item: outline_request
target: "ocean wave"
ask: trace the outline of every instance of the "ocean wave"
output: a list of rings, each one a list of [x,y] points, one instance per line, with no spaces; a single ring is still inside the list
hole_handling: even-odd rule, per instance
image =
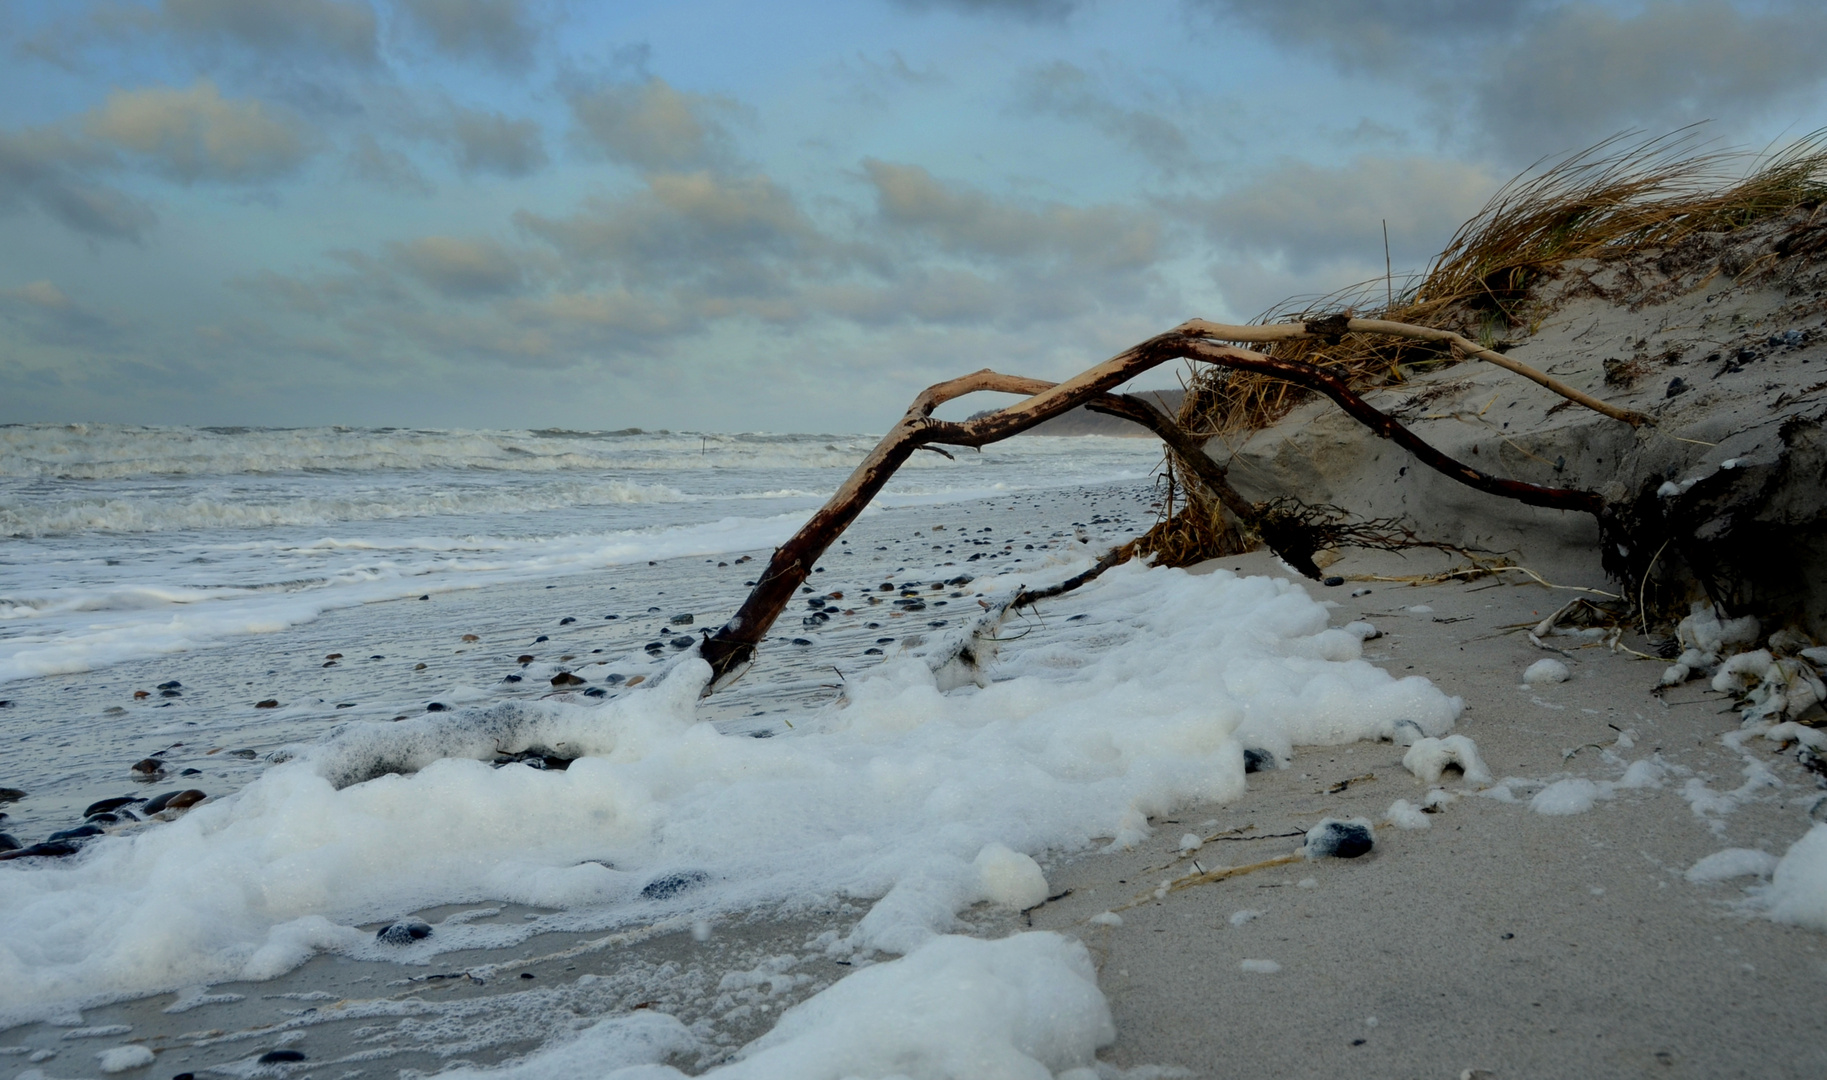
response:
[[[146,427],[100,424],[21,424],[0,426],[0,478],[102,480],[140,477],[402,470],[472,470],[518,472],[731,468],[820,468],[853,466],[875,441],[869,436],[672,433],[631,430],[604,432],[304,428],[298,429]]]
[[[26,505],[0,502],[0,534],[14,538],[41,538],[83,533],[140,533],[206,529],[325,525],[348,522],[433,516],[528,512],[567,507],[638,503],[692,502],[694,498],[666,485],[612,482],[544,484],[530,490],[503,487],[482,490],[401,492],[372,491],[338,497],[292,496],[270,501],[227,501],[206,497],[171,500],[136,497],[76,499]]]

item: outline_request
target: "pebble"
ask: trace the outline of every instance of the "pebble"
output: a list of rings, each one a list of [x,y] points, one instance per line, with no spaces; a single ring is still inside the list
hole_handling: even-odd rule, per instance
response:
[[[137,773],[150,776],[163,771],[164,763],[157,758],[147,757],[133,764],[130,769]]]
[[[74,854],[81,849],[81,845],[75,841],[63,840],[61,841],[48,841],[15,850],[0,852],[0,861],[6,861],[18,858],[43,857],[66,857]]]
[[[522,681],[522,676],[515,674],[509,674],[503,678],[502,682],[513,683],[518,683]]]
[[[1306,852],[1309,857],[1318,858],[1330,856],[1345,859],[1357,858],[1372,850],[1374,843],[1372,831],[1365,823],[1327,819],[1308,833],[1306,840]]]
[[[680,636],[672,639],[671,644],[673,648],[678,649],[688,648],[694,643],[694,639],[688,636]]]
[[[0,852],[19,850],[21,846],[18,840],[11,835],[6,833],[0,833]]]
[[[182,696],[181,691],[174,689],[165,689],[160,691],[160,696],[166,698],[177,698]]]
[[[533,654],[522,654],[517,657],[516,662],[524,665],[534,662],[536,658]]]
[[[0,804],[8,803],[24,799],[28,794],[24,791],[19,789],[0,787]]]
[[[460,640],[465,643],[470,643],[479,642],[480,640],[479,636],[474,634],[463,634]]]
[[[150,691],[138,690],[133,693],[132,697],[136,700],[141,700],[151,697]]]
[[[182,683],[176,680],[170,680],[157,685],[156,689],[163,690],[174,690],[181,689]]]
[[[338,652],[336,653],[326,654],[325,660],[329,661],[336,661],[344,658],[344,654]]]
[[[636,675],[628,680],[626,685],[631,688],[635,686],[639,685],[645,681],[646,675]]]
[[[560,672],[551,678],[550,683],[555,687],[567,687],[583,685],[587,680],[568,672]]]
[[[383,927],[376,932],[376,939],[391,945],[406,945],[416,940],[424,939],[433,933],[432,926],[417,920],[402,920]]]
[[[426,709],[429,712],[439,712],[446,711],[449,707],[443,703],[434,701],[427,704]]]
[[[254,707],[257,709],[270,709],[277,708],[279,704],[278,700],[269,698],[257,702]]]
[[[548,641],[549,637],[545,635],[541,635],[535,638],[535,643],[540,643]]]
[[[266,1064],[292,1062],[298,1062],[306,1060],[306,1055],[300,1051],[292,1049],[275,1049],[262,1054],[256,1061],[260,1064]]]
[[[568,625],[576,622],[576,618],[567,616],[560,620],[559,625]]]
[[[606,697],[608,692],[600,687],[589,687],[584,691],[585,695],[595,698]]]
[[[207,798],[206,792],[196,789],[183,789],[162,794],[147,802],[143,810],[148,815],[156,814],[162,811],[187,809]]]
[[[648,899],[661,900],[670,898],[702,884],[709,879],[702,871],[683,871],[662,876],[651,881],[641,890],[641,895]]]
[[[1244,765],[1246,774],[1250,774],[1275,770],[1279,768],[1279,763],[1273,754],[1267,750],[1255,749],[1245,749],[1243,753]]]
[[[85,818],[101,813],[112,811],[133,803],[144,801],[142,797],[126,796],[103,799],[91,804],[82,812]]]
[[[100,826],[92,824],[87,824],[53,833],[47,838],[47,842],[83,839],[94,836],[102,835],[104,831]]]

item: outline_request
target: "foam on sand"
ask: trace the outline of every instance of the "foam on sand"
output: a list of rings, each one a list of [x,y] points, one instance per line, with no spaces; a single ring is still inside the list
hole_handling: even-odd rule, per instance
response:
[[[1194,800],[1229,801],[1246,791],[1240,731],[1302,745],[1392,736],[1401,724],[1438,736],[1452,726],[1461,706],[1421,678],[1399,678],[1343,653],[1322,606],[1288,581],[1129,566],[1086,587],[1101,620],[1062,644],[1010,654],[988,685],[942,693],[923,659],[892,660],[849,682],[847,702],[794,717],[792,731],[766,740],[724,735],[696,714],[709,666],[687,657],[659,683],[591,707],[544,700],[393,723],[353,723],[268,770],[240,792],[202,804],[176,822],[100,839],[68,862],[0,872],[0,1024],[67,1013],[71,1006],[232,979],[274,977],[318,952],[422,963],[452,949],[508,947],[540,931],[711,919],[730,911],[819,911],[840,897],[875,901],[839,951],[912,952],[953,927],[956,912],[983,899],[1020,907],[1045,898],[1045,879],[1032,857],[1147,831],[1146,817]],[[429,934],[391,945],[371,928],[434,905],[485,900],[559,910],[519,925],[431,922]],[[577,756],[567,771],[547,771],[475,760],[534,746]]]

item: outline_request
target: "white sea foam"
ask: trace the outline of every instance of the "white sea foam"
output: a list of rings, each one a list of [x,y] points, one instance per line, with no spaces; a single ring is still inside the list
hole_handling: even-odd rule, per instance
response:
[[[847,703],[793,717],[793,729],[766,741],[723,735],[696,715],[708,666],[687,658],[660,683],[592,707],[543,702],[387,724],[350,724],[229,796],[202,804],[177,821],[100,839],[75,859],[0,876],[0,1024],[69,1012],[72,1005],[232,979],[273,977],[318,952],[422,962],[446,950],[510,945],[542,930],[595,928],[672,917],[688,923],[746,909],[815,910],[845,896],[874,902],[839,952],[875,949],[912,954],[949,929],[959,908],[984,900],[1023,905],[1046,890],[1035,857],[1147,829],[1145,818],[1191,800],[1231,800],[1245,791],[1240,726],[1298,745],[1385,736],[1406,722],[1435,737],[1449,729],[1461,707],[1420,678],[1397,679],[1360,659],[1329,659],[1328,612],[1295,584],[1218,572],[1204,577],[1128,564],[1086,587],[1101,622],[1080,631],[1086,663],[1064,668],[1011,647],[990,685],[941,693],[923,660],[894,660],[850,681]],[[488,899],[559,910],[516,926],[448,921],[411,946],[388,946],[363,926],[436,905]],[[565,772],[491,766],[473,758],[525,745],[560,745],[582,755]]]

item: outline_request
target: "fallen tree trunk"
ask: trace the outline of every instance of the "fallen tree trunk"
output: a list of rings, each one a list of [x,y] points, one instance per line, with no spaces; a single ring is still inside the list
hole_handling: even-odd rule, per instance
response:
[[[1445,455],[1358,396],[1341,378],[1313,366],[1217,343],[1213,337],[1234,338],[1232,331],[1264,334],[1256,340],[1280,340],[1299,335],[1325,336],[1353,328],[1340,320],[1266,327],[1233,327],[1195,321],[1141,343],[1072,378],[1058,384],[983,370],[928,387],[833,495],[774,555],[736,615],[701,644],[701,654],[714,669],[708,693],[733,683],[752,661],[757,646],[820,558],[916,450],[943,445],[979,447],[1006,439],[1079,405],[1131,419],[1154,431],[1211,494],[1248,526],[1260,521],[1260,511],[1229,486],[1222,467],[1205,454],[1200,443],[1160,410],[1136,398],[1111,394],[1111,389],[1169,360],[1182,359],[1266,374],[1326,395],[1354,418],[1413,453],[1423,463],[1477,490],[1539,506],[1603,515],[1604,501],[1593,492],[1550,488],[1490,476]],[[932,412],[948,401],[978,391],[1027,394],[1024,401],[973,420],[954,422],[933,419]],[[1619,412],[1597,402],[1608,416]]]

